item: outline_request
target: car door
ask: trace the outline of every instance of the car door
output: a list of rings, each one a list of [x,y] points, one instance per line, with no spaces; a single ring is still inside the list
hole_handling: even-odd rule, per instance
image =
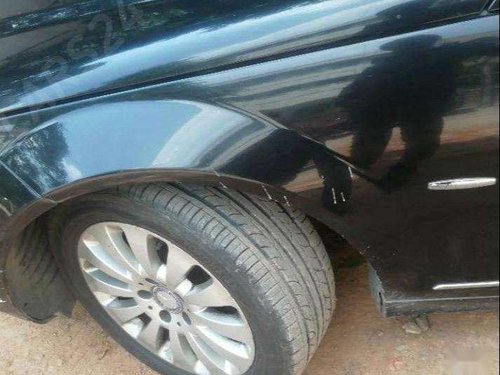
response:
[[[193,84],[201,90],[208,89],[213,99],[258,113],[325,145],[352,166],[354,173],[348,208],[338,213],[338,219],[353,231],[346,237],[358,239],[387,291],[386,299],[433,299],[438,295],[461,299],[468,293],[497,295],[498,265],[498,57],[498,14],[483,11],[487,5],[484,1],[417,1],[404,2],[377,13],[373,20],[354,30],[354,37],[337,47],[234,71],[201,79]],[[409,30],[394,34],[382,20],[394,19],[403,31],[410,19],[413,23]],[[303,186],[314,186],[313,182],[294,185],[294,181],[287,183],[287,189],[312,196],[312,191],[305,192]],[[453,180],[455,189],[435,190],[445,186],[439,182]],[[331,201],[334,212],[339,199],[334,192]],[[325,190],[321,187],[316,192],[324,202]],[[463,179],[474,179],[469,186],[460,185]],[[237,82],[245,77],[245,88]]]
[[[482,20],[478,12],[476,20],[433,28],[423,25],[423,31],[398,36],[364,50],[366,66],[335,97],[335,108],[346,120],[330,127],[320,138],[370,177],[370,186],[355,185],[349,222],[363,231],[368,243],[380,252],[374,260],[386,284],[394,286],[396,290],[409,292],[407,296],[444,290],[462,295],[470,288],[475,292],[497,294],[498,280],[498,67],[498,18],[487,14]],[[450,14],[472,4],[468,2],[432,2],[428,10],[449,4],[450,8],[441,10]]]

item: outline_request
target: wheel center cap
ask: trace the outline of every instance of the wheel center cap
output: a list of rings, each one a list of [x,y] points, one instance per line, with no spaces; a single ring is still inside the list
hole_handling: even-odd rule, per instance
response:
[[[170,290],[166,288],[160,287],[155,287],[153,290],[153,294],[156,301],[162,308],[172,313],[177,314],[183,311],[184,308],[182,299],[177,294]]]

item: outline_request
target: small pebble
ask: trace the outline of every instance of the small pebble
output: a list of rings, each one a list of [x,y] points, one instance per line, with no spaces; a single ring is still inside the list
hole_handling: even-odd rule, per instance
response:
[[[406,333],[412,334],[419,335],[422,333],[422,329],[413,321],[411,321],[403,325],[403,329],[404,329]]]
[[[399,346],[395,349],[399,352],[406,352],[407,350],[408,349],[406,345],[401,345]]]
[[[426,332],[430,330],[430,323],[428,318],[427,315],[419,315],[419,316],[415,318],[415,321],[418,326],[422,331],[422,332]]]

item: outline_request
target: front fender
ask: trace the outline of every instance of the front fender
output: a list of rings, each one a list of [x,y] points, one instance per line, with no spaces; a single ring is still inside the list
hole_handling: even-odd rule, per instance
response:
[[[300,209],[331,226],[345,236],[347,230],[337,216],[342,214],[350,194],[351,178],[349,167],[324,146],[269,121],[215,105],[192,101],[176,100],[132,100],[94,101],[81,106],[69,106],[52,111],[41,111],[42,124],[22,136],[0,155],[0,161],[40,196],[56,204],[86,193],[125,183],[152,181],[170,181],[207,183],[252,192]],[[15,212],[8,224],[10,236],[17,233],[28,224],[21,212],[38,204],[38,199],[34,200]],[[25,123],[27,115],[8,119],[12,125]],[[23,216],[24,222],[16,221]]]

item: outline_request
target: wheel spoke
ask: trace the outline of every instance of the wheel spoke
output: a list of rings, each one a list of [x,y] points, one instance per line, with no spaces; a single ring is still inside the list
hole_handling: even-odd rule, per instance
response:
[[[117,320],[121,323],[127,323],[133,319],[138,317],[144,313],[145,311],[144,307],[137,305],[131,305],[115,304],[113,303],[106,306],[106,309],[110,315],[111,315]]]
[[[189,333],[186,337],[198,359],[203,365],[210,373],[212,375],[225,375],[228,373],[224,371],[225,360],[218,356],[219,355],[214,356],[207,347],[205,343],[194,335]]]
[[[129,244],[131,250],[138,262],[146,277],[150,277],[156,279],[158,270],[161,264],[161,262],[158,255],[151,245],[151,241],[154,237],[151,236],[150,232],[140,228],[128,225],[122,225],[121,227]]]
[[[158,319],[152,319],[141,331],[138,336],[138,339],[152,351],[155,353],[158,353],[161,344],[161,340],[162,328]]]
[[[128,286],[128,285],[120,281],[115,279],[108,275],[99,271],[95,271],[84,274],[85,278],[90,289],[94,291],[104,293],[112,296],[119,297],[126,297],[128,298],[136,296]]]
[[[166,284],[172,289],[176,289],[186,278],[189,272],[197,263],[196,261],[175,245],[169,242],[169,248],[166,266],[165,275],[165,280]]]
[[[213,351],[221,357],[225,359],[238,368],[244,368],[250,360],[250,356],[245,345],[238,343],[217,334],[205,327],[196,327],[195,334]]]
[[[222,285],[218,282],[212,279],[192,289],[188,294],[184,296],[185,301],[189,304],[200,306],[209,307],[218,307],[233,306],[236,304],[234,300]]]
[[[119,280],[127,283],[133,280],[130,271],[121,266],[103,249],[101,244],[97,242],[84,241],[80,244],[79,251],[80,257],[95,267],[107,274]]]
[[[195,359],[187,346],[188,344],[186,340],[182,340],[179,333],[171,331],[170,334],[170,348],[172,356],[172,360],[173,364],[178,366],[182,368],[188,369],[192,368],[194,363]]]
[[[229,314],[225,314],[217,312],[210,312],[202,311],[202,312],[190,314],[190,316],[196,326],[206,327],[220,335],[245,344],[251,344],[252,340],[252,336],[250,328],[239,317]]]
[[[87,229],[80,242],[79,249],[80,258],[85,258],[96,267],[101,269],[108,274],[115,274],[114,277],[121,279],[119,275],[125,275],[127,280],[140,278],[138,271],[138,265],[122,237],[122,230],[117,226],[105,224],[95,225]],[[105,264],[96,264],[92,261],[100,262]]]

